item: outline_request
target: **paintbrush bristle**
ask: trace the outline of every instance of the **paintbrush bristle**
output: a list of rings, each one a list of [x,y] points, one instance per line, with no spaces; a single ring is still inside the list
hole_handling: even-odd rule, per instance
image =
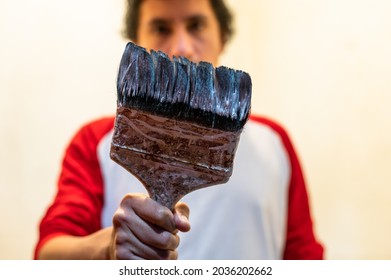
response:
[[[216,68],[211,64],[206,62],[194,63],[182,57],[171,59],[162,52],[152,50],[150,54],[143,48],[129,42],[126,47],[120,64],[117,84],[118,106],[132,108],[167,117],[190,122],[213,128],[229,131],[237,131],[242,129],[248,118],[250,112],[252,83],[249,75],[243,71],[231,69],[223,66]]]

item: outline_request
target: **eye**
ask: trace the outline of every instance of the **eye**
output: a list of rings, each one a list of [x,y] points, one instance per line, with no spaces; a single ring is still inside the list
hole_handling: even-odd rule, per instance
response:
[[[153,27],[153,33],[154,33],[158,35],[166,35],[170,34],[171,30],[169,26],[165,24],[158,24]]]
[[[187,29],[191,32],[199,32],[206,28],[206,23],[204,19],[200,18],[194,18],[196,19],[192,19],[188,24]]]

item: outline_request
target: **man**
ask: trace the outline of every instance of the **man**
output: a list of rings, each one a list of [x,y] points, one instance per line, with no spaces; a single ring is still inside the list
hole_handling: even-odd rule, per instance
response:
[[[323,257],[323,248],[314,238],[305,184],[297,157],[285,131],[272,121],[260,117],[252,116],[241,137],[235,160],[234,172],[229,182],[221,186],[210,187],[190,194],[177,204],[173,212],[153,201],[146,195],[143,187],[136,178],[109,159],[109,148],[112,134],[114,118],[101,119],[84,126],[75,136],[66,152],[59,181],[57,196],[42,221],[40,227],[40,239],[36,248],[36,258],[49,259],[263,259],[319,259]],[[129,10],[127,16],[127,37],[147,49],[161,50],[171,56],[184,56],[194,61],[209,61],[215,65],[231,33],[230,24],[230,15],[223,2],[218,0],[151,0],[129,1]],[[190,231],[189,208],[191,212],[192,229]]]

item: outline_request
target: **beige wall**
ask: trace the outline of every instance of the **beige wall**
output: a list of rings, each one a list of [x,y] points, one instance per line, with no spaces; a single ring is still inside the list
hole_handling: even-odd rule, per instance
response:
[[[250,72],[253,79],[253,111],[267,115],[281,122],[289,131],[300,155],[307,178],[317,233],[327,248],[327,257],[331,259],[391,259],[391,187],[391,113],[389,109],[391,102],[391,1],[385,0],[229,0],[237,16],[237,35],[220,63]],[[55,182],[64,146],[80,124],[99,116],[113,113],[115,105],[115,76],[125,42],[120,36],[123,0],[55,1],[51,0],[23,1],[0,0],[0,117],[1,121],[0,160],[0,259],[31,259],[33,245],[37,237],[37,224],[47,204],[55,193]]]

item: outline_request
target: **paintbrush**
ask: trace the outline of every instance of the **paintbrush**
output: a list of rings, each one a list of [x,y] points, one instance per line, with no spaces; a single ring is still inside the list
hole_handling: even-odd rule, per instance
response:
[[[212,64],[204,62],[194,63],[183,57],[170,59],[166,54],[151,50],[151,52],[132,43],[128,43],[121,59],[117,82],[117,109],[110,154],[112,159],[134,175],[143,183],[151,198],[172,210],[177,202],[185,195],[198,189],[227,182],[232,174],[234,157],[242,130],[249,116],[251,100],[251,78],[246,72],[224,67],[214,68]]]

